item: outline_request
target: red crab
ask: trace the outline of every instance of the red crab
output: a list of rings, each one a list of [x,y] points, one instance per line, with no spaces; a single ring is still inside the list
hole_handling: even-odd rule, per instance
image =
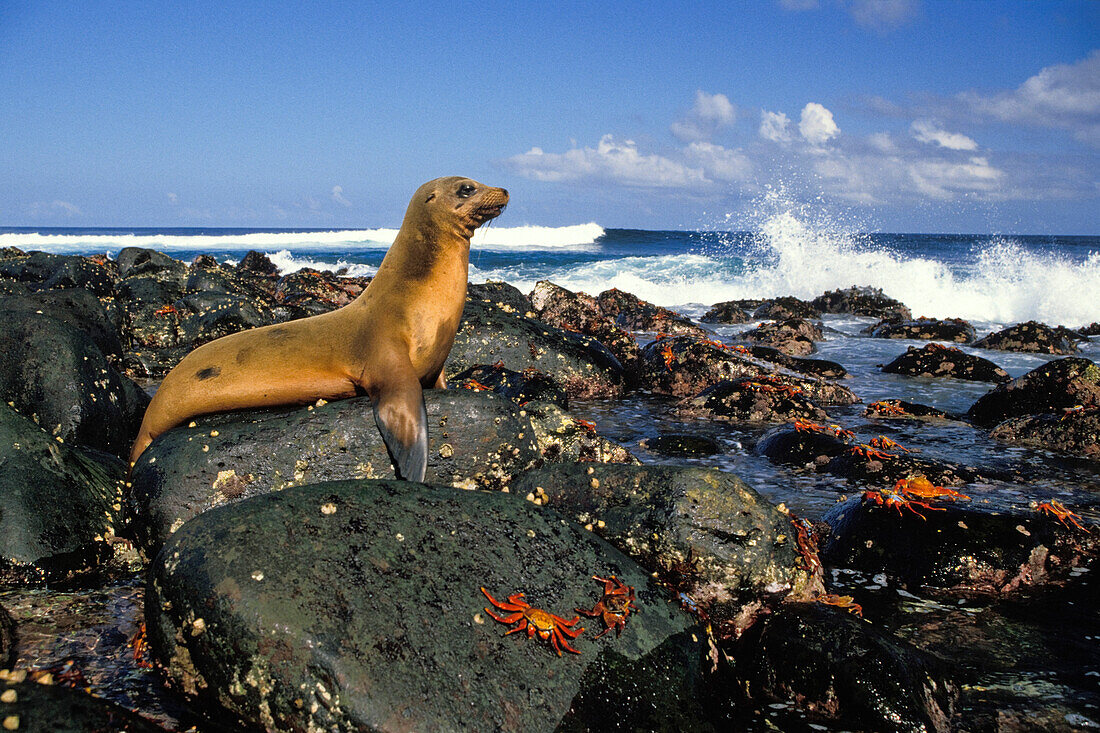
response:
[[[816,602],[841,608],[859,617],[862,617],[862,606],[854,601],[853,597],[847,595],[825,594],[815,598]]]
[[[936,485],[923,475],[917,475],[907,478],[899,479],[894,486],[894,491],[901,493],[909,497],[915,497],[923,499],[933,499],[943,497],[950,498],[951,500],[964,499],[969,501],[970,497],[952,489]]]
[[[573,628],[580,619],[578,615],[569,622],[545,610],[532,607],[523,600],[525,594],[519,593],[509,596],[506,602],[500,602],[493,598],[483,586],[481,591],[495,607],[510,612],[505,616],[499,616],[489,608],[484,609],[493,619],[505,624],[514,624],[518,622],[517,626],[505,633],[505,636],[525,630],[529,639],[537,634],[540,639],[549,641],[560,657],[563,649],[576,654],[581,653],[569,645],[566,639],[575,639],[585,628]]]
[[[879,505],[894,508],[901,517],[903,508],[907,509],[927,522],[927,518],[913,507],[920,507],[934,511],[947,511],[941,507],[934,507],[924,502],[909,499],[889,489],[883,489],[876,491],[866,491],[863,495],[864,500],[869,500]]]
[[[591,610],[575,608],[575,612],[592,617],[601,617],[607,628],[594,638],[598,639],[615,628],[616,636],[621,635],[621,631],[630,612],[638,610],[634,604],[635,598],[634,587],[626,585],[615,576],[608,578],[602,578],[598,576],[592,576],[594,580],[604,583],[603,595]]]
[[[868,445],[876,450],[885,451],[897,451],[910,452],[909,449],[886,437],[881,435],[870,440]]]
[[[1080,523],[1081,517],[1073,512],[1067,509],[1062,503],[1055,499],[1051,499],[1047,502],[1040,503],[1035,507],[1038,512],[1050,514],[1069,529],[1071,523],[1079,529],[1089,533],[1090,530]]]
[[[864,412],[864,416],[879,416],[888,417],[903,416],[907,415],[906,411],[899,405],[891,401],[878,401],[870,404]]]
[[[665,344],[661,352],[666,370],[671,370],[673,361],[675,358],[674,352],[669,344]]]

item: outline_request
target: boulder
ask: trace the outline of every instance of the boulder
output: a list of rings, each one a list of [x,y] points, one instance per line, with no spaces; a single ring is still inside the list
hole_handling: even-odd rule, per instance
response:
[[[13,584],[63,583],[88,574],[100,568],[112,555],[110,543],[114,536],[125,466],[121,460],[104,454],[62,444],[4,404],[0,404],[0,492],[0,585]]]
[[[471,299],[499,307],[506,312],[531,317],[535,315],[532,309],[532,305],[528,297],[517,288],[505,282],[497,281],[489,281],[479,284],[470,283],[467,287],[467,297]]]
[[[1070,409],[1060,413],[1048,413],[1011,418],[997,425],[991,432],[991,437],[1006,442],[1060,452],[1093,460],[1100,460],[1100,407]]]
[[[739,305],[738,301],[729,301],[720,303],[714,305],[702,316],[700,320],[705,323],[732,324],[741,324],[749,321],[752,317],[749,311]]]
[[[26,733],[163,733],[163,729],[120,706],[73,687],[32,681],[25,670],[0,670],[0,722],[4,729]]]
[[[66,323],[43,313],[15,310],[6,313],[4,338],[0,342],[0,400],[11,405],[19,412],[32,418],[50,434],[67,442],[85,445],[122,456],[127,453],[150,398],[128,378],[118,373],[89,335],[78,326]],[[60,318],[64,311],[49,311]]]
[[[1013,472],[967,466],[937,459],[920,457],[902,446],[885,447],[868,444],[857,444],[850,447],[833,458],[819,470],[872,486],[889,488],[899,480],[922,474],[937,485],[956,486],[993,478],[1009,481],[1020,481],[1022,477]]]
[[[296,319],[325,313],[347,305],[357,298],[365,288],[367,281],[341,277],[332,272],[304,268],[280,278],[275,291],[275,299],[277,303],[288,310],[289,319]]]
[[[645,388],[657,393],[682,397],[695,394],[713,384],[725,379],[735,379],[756,374],[761,371],[761,367],[748,357],[747,349],[743,347],[731,347],[713,340],[691,336],[658,339],[648,344],[642,350],[640,366],[640,382]]]
[[[812,420],[826,420],[827,416],[824,410],[809,400],[799,387],[785,384],[780,381],[757,381],[763,377],[754,378],[750,377],[737,380],[723,380],[705,389],[693,397],[683,399],[679,404],[680,411],[712,418],[742,422],[784,422],[797,419]]]
[[[1081,334],[1082,336],[1089,337],[1100,335],[1100,322],[1094,322],[1077,330],[1077,333]]]
[[[568,396],[552,377],[533,368],[528,368],[521,373],[510,370],[498,363],[497,365],[475,365],[455,375],[450,386],[478,391],[491,391],[521,405],[533,400],[551,402],[564,409],[568,409]]]
[[[1027,586],[1064,581],[1073,570],[1092,561],[1100,547],[1100,534],[1064,525],[1050,515],[1036,511],[999,511],[977,502],[935,500],[923,505],[889,507],[859,496],[831,508],[824,518],[832,530],[822,549],[822,558],[830,565],[889,575],[911,589],[922,587],[1001,593]]]
[[[187,265],[161,252],[151,249],[135,247],[126,247],[121,250],[116,258],[120,276],[125,279],[145,275],[155,275],[157,279],[170,280],[182,280],[186,275]]]
[[[847,450],[851,434],[838,426],[826,426],[806,421],[799,421],[792,424],[785,425],[771,429],[760,438],[754,449],[757,454],[764,455],[774,462],[817,468],[827,464],[829,460]]]
[[[519,416],[528,418],[531,422],[539,450],[543,458],[548,461],[612,463],[638,463],[637,458],[626,448],[599,435],[596,424],[572,416],[555,403],[541,401],[531,401],[522,406]]]
[[[630,332],[639,331],[662,333],[677,335],[688,334],[703,337],[708,333],[701,327],[693,323],[690,319],[665,308],[646,302],[629,293],[614,288],[598,294],[597,301],[604,314],[614,319],[617,326]]]
[[[129,504],[134,540],[151,556],[187,520],[209,509],[297,485],[337,479],[393,478],[393,467],[374,420],[369,397],[330,402],[317,407],[229,413],[204,417],[160,435],[133,466]],[[426,481],[466,488],[504,489],[522,472],[542,460],[532,424],[512,401],[490,394],[463,390],[425,390],[429,442]]]
[[[759,345],[770,346],[785,354],[793,356],[802,356],[816,352],[816,347],[813,342],[823,338],[823,333],[819,324],[813,324],[798,317],[773,323],[762,323],[757,328],[737,334],[737,338]]]
[[[692,607],[706,614],[721,636],[738,635],[777,601],[809,597],[820,585],[820,579],[803,568],[790,519],[735,475],[710,469],[646,465],[642,466],[555,464],[527,472],[512,487],[515,493],[577,521],[624,552],[687,599]]]
[[[752,357],[776,364],[789,370],[814,377],[833,379],[847,378],[848,374],[847,370],[839,363],[822,359],[801,358],[789,355],[772,347],[764,346],[754,346],[749,349]]]
[[[751,630],[737,643],[731,647],[738,687],[746,690],[751,698],[759,702],[772,702],[778,709],[790,705],[808,714],[809,720],[830,723],[829,729],[859,730],[904,733],[953,730],[951,721],[959,691],[944,663],[883,630],[854,618],[852,614],[820,604],[794,604],[784,607]],[[783,730],[803,730],[806,723],[796,724]],[[826,729],[823,725],[811,724],[809,729]]]
[[[636,564],[593,534],[513,496],[391,481],[345,481],[297,487],[203,514],[179,530],[153,564],[145,602],[151,646],[176,686],[208,710],[223,710],[246,725],[278,730],[594,730],[617,726],[629,729],[712,730],[699,697],[703,633]],[[547,642],[522,634],[504,635],[508,626],[489,616],[483,588],[499,601],[519,593],[525,602],[569,620],[578,608],[591,609],[603,590],[591,576],[614,576],[635,590],[636,611],[628,615],[622,633],[595,638],[604,625],[600,618],[584,619],[582,635],[569,642],[580,654],[557,655]]]
[[[1011,417],[1052,412],[1060,413],[1065,409],[1080,407],[1091,408],[1100,406],[1100,367],[1088,359],[1076,357],[1066,357],[1043,365],[1011,381],[998,386],[975,402],[968,411],[968,416],[979,425],[991,427]]]
[[[107,296],[111,294],[118,279],[118,269],[104,258],[52,254],[43,252],[32,252],[24,255],[18,255],[0,260],[0,278],[8,278],[25,284],[33,290],[80,288],[88,290],[99,296]]]
[[[0,296],[0,317],[7,323],[13,313],[44,315],[56,321],[68,324],[84,332],[106,357],[119,358],[123,351],[117,324],[110,317],[100,300],[91,291],[81,288],[70,288],[62,290],[47,290]]]
[[[530,295],[530,301],[537,318],[544,322],[564,330],[585,334],[596,339],[615,355],[628,375],[637,374],[640,351],[637,343],[631,335],[615,324],[613,319],[603,314],[595,298],[584,293],[574,293],[548,281],[538,281]]]
[[[1003,382],[1012,379],[1006,371],[989,360],[966,353],[956,347],[950,347],[937,343],[930,343],[923,347],[908,347],[906,352],[881,368],[883,372],[910,376],[927,377],[948,377],[970,381]]]
[[[812,307],[824,313],[861,315],[889,320],[908,321],[912,319],[911,311],[902,303],[885,295],[881,289],[868,287],[854,287],[829,291],[809,302]]]
[[[245,271],[260,276],[267,277],[278,276],[279,272],[278,268],[265,253],[262,253],[255,250],[250,250],[235,267],[240,271]]]
[[[935,319],[922,317],[914,320],[894,320],[886,319],[862,331],[874,338],[931,340],[959,343],[971,343],[975,338],[974,328],[963,319]]]
[[[1023,322],[990,334],[972,344],[977,348],[981,348],[1015,352],[1038,353],[1065,355],[1075,353],[1077,349],[1077,341],[1082,339],[1082,335],[1062,327],[1053,328],[1037,321]]]
[[[900,419],[935,420],[958,419],[945,412],[929,406],[897,399],[887,399],[870,403],[863,413],[863,417],[870,417],[882,419]]]
[[[457,334],[445,368],[448,381],[464,370],[476,365],[503,363],[506,368],[519,372],[532,367],[549,375],[571,396],[578,398],[609,397],[620,395],[625,387],[623,366],[607,348],[591,337],[567,332],[481,301],[468,298]]]
[[[0,606],[0,669],[9,669],[13,666],[16,657],[15,648],[15,624],[3,606]]]
[[[819,319],[821,314],[817,309],[807,302],[791,296],[782,296],[765,301],[754,310],[753,319],[771,319],[783,321],[793,319]]]

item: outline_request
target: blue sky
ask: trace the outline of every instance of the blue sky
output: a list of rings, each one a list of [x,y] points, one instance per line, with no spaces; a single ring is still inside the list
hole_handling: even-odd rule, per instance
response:
[[[0,226],[125,226],[368,227],[397,225],[413,189],[431,177],[459,174],[509,188],[513,201],[500,225],[600,223],[605,226],[656,228],[746,227],[769,192],[817,206],[874,230],[1100,234],[1100,2],[1001,2],[909,0],[789,0],[674,4],[665,3],[406,3],[383,7],[357,2],[6,2],[0,15]]]

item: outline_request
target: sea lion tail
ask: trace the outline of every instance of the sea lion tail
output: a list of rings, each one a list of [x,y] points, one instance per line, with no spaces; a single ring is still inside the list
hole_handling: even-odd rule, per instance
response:
[[[426,472],[428,445],[426,410],[421,387],[414,378],[400,388],[381,389],[372,400],[375,422],[382,436],[399,479],[422,482]]]

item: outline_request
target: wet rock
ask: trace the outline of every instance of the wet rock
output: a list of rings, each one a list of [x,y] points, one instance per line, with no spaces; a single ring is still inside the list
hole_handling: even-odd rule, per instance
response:
[[[133,537],[148,554],[154,554],[172,532],[190,518],[209,509],[292,486],[337,479],[393,478],[393,467],[374,420],[369,398],[355,398],[307,408],[229,413],[196,419],[193,426],[178,427],[158,437],[133,467],[129,503]],[[479,488],[500,490],[508,486],[515,476],[542,460],[530,420],[519,415],[516,404],[495,395],[464,390],[425,390],[429,442],[426,481],[468,489]]]
[[[116,324],[111,319],[100,301],[92,292],[82,288],[71,288],[63,290],[31,292],[0,296],[0,318],[7,322],[11,313],[30,314],[40,314],[82,330],[106,357],[120,357],[123,350]]]
[[[126,709],[81,690],[57,684],[43,684],[29,679],[25,670],[0,670],[0,724],[5,729],[27,733],[162,733],[163,729],[148,722]]]
[[[531,367],[522,372],[516,372],[499,365],[476,365],[455,375],[450,386],[478,391],[491,391],[522,405],[533,400],[539,400],[553,403],[564,409],[568,409],[568,396],[552,377]]]
[[[922,474],[937,485],[954,486],[995,478],[1012,481],[1021,479],[1017,475],[1002,471],[972,467],[932,458],[923,458],[900,447],[877,447],[871,444],[857,444],[850,447],[819,468],[819,470],[879,488],[889,488],[902,479]]]
[[[827,426],[805,421],[774,428],[763,435],[755,446],[755,452],[776,462],[802,466],[818,467],[827,464],[829,460],[847,450],[851,435],[838,426]]]
[[[630,556],[706,614],[722,636],[737,635],[769,606],[783,599],[808,597],[820,580],[803,569],[789,519],[734,475],[710,469],[647,465],[643,466],[554,464],[528,472],[517,481],[512,492],[549,507],[587,527]]]
[[[675,433],[677,434],[664,434],[641,440],[641,446],[647,450],[664,456],[681,457],[698,457],[712,455],[722,452],[721,448],[717,442],[709,437],[690,434]]]
[[[706,336],[706,330],[690,321],[691,320],[668,309],[644,301],[631,294],[614,288],[598,294],[597,300],[603,313],[615,320],[616,325],[630,332],[639,331],[665,333],[674,335],[689,334],[699,336]]]
[[[266,254],[251,249],[236,266],[236,269],[259,275],[266,277],[277,276],[279,273],[279,269]]]
[[[929,406],[897,399],[888,399],[870,403],[863,413],[863,417],[934,420],[958,419],[945,412]]]
[[[923,347],[908,347],[906,352],[881,368],[883,372],[923,377],[948,377],[972,381],[1003,382],[1012,379],[1006,371],[987,359],[966,353],[955,347],[948,347],[938,343],[930,343]]]
[[[101,296],[110,295],[118,279],[118,270],[104,258],[85,257],[73,255],[60,255],[41,252],[32,252],[26,255],[20,255],[0,260],[0,278],[8,278],[26,284],[33,290],[82,288]]]
[[[580,419],[566,412],[556,404],[548,402],[530,401],[520,410],[520,416],[530,419],[541,455],[548,461],[559,462],[631,463],[638,464],[637,458],[626,448],[599,435],[596,423]]]
[[[182,263],[178,263],[183,269],[163,268],[123,279],[116,290],[118,300],[122,310],[123,337],[134,348],[161,348],[179,345],[178,325],[179,319],[175,303],[184,295],[187,273]]]
[[[911,505],[924,519],[905,507],[891,508],[858,496],[831,508],[824,518],[832,530],[821,552],[826,564],[877,573],[884,572],[911,588],[928,587],[1000,593],[1066,579],[1074,568],[1090,563],[1100,548],[1100,535],[1061,525],[1055,518],[1037,511],[997,512],[979,503],[960,501],[934,501],[929,506]]]
[[[826,413],[807,398],[799,387],[784,384],[780,382],[758,381],[761,377],[721,381],[707,388],[695,396],[682,400],[679,404],[680,409],[688,413],[719,419],[747,422],[784,422],[795,419],[816,420],[828,419]]]
[[[7,311],[5,322],[6,333],[0,343],[0,400],[11,405],[19,412],[32,418],[49,433],[69,443],[78,443],[119,455],[126,453],[150,399],[136,384],[116,371],[99,348],[83,330],[46,315],[33,312]]]
[[[347,305],[357,298],[366,287],[365,283],[358,282],[354,279],[342,278],[331,272],[304,268],[296,272],[285,276],[279,280],[275,293],[276,302],[287,309],[292,319],[322,314]]]
[[[972,344],[978,348],[993,349],[1005,351],[1065,355],[1077,352],[1076,342],[1081,339],[1081,335],[1061,327],[1053,328],[1042,323],[1034,321],[1027,321],[990,334]]]
[[[595,338],[612,352],[622,365],[627,375],[637,374],[640,351],[637,343],[631,335],[615,324],[614,320],[603,314],[595,298],[585,293],[574,293],[547,281],[538,281],[530,296],[530,301],[537,318],[544,322],[567,331],[578,332]]]
[[[753,319],[769,319],[780,320],[803,319],[819,319],[821,314],[817,309],[807,302],[791,296],[783,296],[764,301],[753,313]]]
[[[1094,322],[1077,330],[1078,333],[1086,337],[1090,337],[1100,335],[1100,322]]]
[[[693,395],[713,384],[726,379],[735,379],[756,374],[762,369],[748,357],[748,351],[743,347],[729,347],[717,341],[690,336],[659,339],[650,343],[642,350],[640,369],[640,382],[646,388],[656,393],[683,396]]]
[[[917,319],[901,321],[884,320],[862,331],[875,338],[932,340],[959,343],[971,343],[975,338],[974,328],[963,319],[935,319],[922,317]]]
[[[823,334],[820,325],[811,323],[802,319],[795,318],[778,322],[761,324],[756,328],[738,334],[738,338],[759,345],[771,346],[783,353],[794,356],[802,356],[817,351],[813,341],[823,339]]]
[[[15,625],[10,616],[4,608],[0,605],[0,669],[9,669],[13,666],[16,655],[15,652]]]
[[[467,289],[467,297],[502,308],[505,312],[534,317],[531,301],[517,288],[505,282],[495,281],[488,281],[481,284],[469,283]]]
[[[886,296],[881,289],[868,287],[854,287],[829,291],[809,302],[812,307],[824,313],[847,314],[869,316],[886,320],[907,321],[913,319],[910,310],[898,300]]]
[[[1066,357],[1043,365],[1009,382],[1000,385],[977,400],[968,412],[968,416],[979,425],[991,427],[1011,417],[1052,412],[1060,413],[1063,409],[1079,407],[1100,407],[1100,367],[1088,359],[1076,357]]]
[[[98,569],[111,555],[110,543],[117,513],[112,505],[119,500],[126,465],[117,458],[61,444],[5,404],[0,404],[0,526],[0,584],[59,583],[68,581]]]
[[[703,633],[655,587],[642,569],[593,534],[509,494],[460,491],[405,482],[349,481],[297,487],[208,513],[184,525],[154,564],[147,594],[147,620],[152,648],[178,687],[209,709],[223,708],[246,723],[276,730],[504,730],[601,729],[612,724],[630,729],[709,730],[699,698]],[[591,575],[614,575],[635,589],[638,610],[630,615],[621,634],[595,639],[600,621],[595,618],[572,644],[581,654],[556,655],[547,643],[518,634],[504,636],[505,627],[482,610],[490,604],[478,588],[484,587],[499,600],[520,592],[534,606],[570,618],[575,607],[590,608],[601,592]]]
[[[478,300],[468,298],[457,334],[445,368],[448,381],[464,370],[476,365],[502,363],[506,368],[519,372],[532,367],[549,375],[573,398],[613,397],[621,394],[624,388],[624,372],[621,364],[607,348],[591,337],[570,333]]]
[[[776,364],[792,371],[812,376],[833,379],[844,378],[848,376],[847,370],[840,363],[822,359],[810,359],[791,356],[774,348],[766,346],[754,346],[749,350],[752,356],[765,361]]]
[[[160,380],[186,356],[192,349],[191,344],[173,347],[159,348],[141,348],[127,352],[123,358],[122,369],[127,376],[139,380]]]
[[[736,674],[754,700],[792,705],[808,713],[811,720],[828,721],[840,729],[878,731],[949,731],[958,692],[944,663],[878,628],[853,617],[846,612],[818,604],[792,604],[781,609],[748,632],[742,640],[732,646]]]
[[[151,275],[160,280],[182,280],[186,277],[187,265],[163,253],[151,249],[135,247],[126,247],[121,250],[116,258],[120,275],[123,279],[145,275]]]
[[[240,331],[277,323],[275,315],[262,301],[231,294],[220,293],[212,290],[200,290],[179,300],[175,305],[179,342],[193,348],[212,340]]]
[[[700,320],[706,323],[733,324],[741,324],[749,321],[752,317],[749,311],[739,305],[738,301],[729,301],[720,303],[714,305],[702,316]]]
[[[1087,408],[1073,409],[1059,413],[1048,413],[1011,418],[997,425],[991,432],[991,437],[1007,442],[1061,452],[1100,461],[1100,407]]]

